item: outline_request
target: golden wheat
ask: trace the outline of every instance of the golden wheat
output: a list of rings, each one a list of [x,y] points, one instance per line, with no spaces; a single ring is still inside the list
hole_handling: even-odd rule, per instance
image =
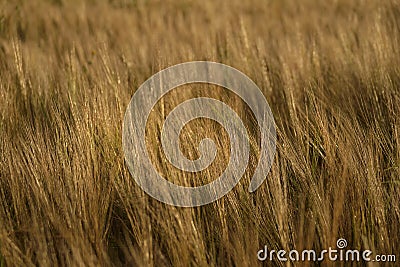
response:
[[[394,0],[264,1],[186,1],[98,0],[0,1],[0,265],[14,266],[97,265],[178,266],[253,266],[258,264],[257,251],[266,245],[272,249],[322,249],[334,245],[338,238],[345,237],[353,248],[368,248],[376,252],[394,254],[400,252],[400,89],[400,3]],[[257,160],[257,131],[252,132],[252,157],[244,177],[234,190],[213,204],[195,208],[177,208],[160,203],[147,195],[134,183],[124,162],[121,137],[124,112],[131,97],[140,84],[156,72],[171,65],[192,60],[209,60],[231,65],[248,75],[263,91],[275,116],[278,137],[276,158],[266,181],[254,194],[246,191]],[[219,146],[217,161],[204,172],[209,181],[195,181],[196,177],[180,172],[167,165],[157,137],[165,117],[172,108],[184,100],[201,94],[220,99],[236,110],[250,129],[253,123],[243,102],[219,88],[194,85],[171,93],[156,106],[147,127],[149,133],[147,145],[154,164],[163,175],[177,183],[206,183],[216,178],[229,160],[228,138],[218,124],[206,120],[190,123],[182,136],[182,149],[189,158],[197,158],[197,143],[205,136],[213,138]],[[291,265],[275,260],[274,265]]]

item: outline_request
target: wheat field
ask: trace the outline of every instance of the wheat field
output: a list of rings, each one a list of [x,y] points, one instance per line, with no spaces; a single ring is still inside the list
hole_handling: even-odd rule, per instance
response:
[[[400,255],[400,26],[400,2],[396,0],[301,0],[160,1],[152,0],[28,0],[2,1],[0,7],[0,266],[253,266],[265,264],[273,266],[302,266],[379,265],[365,262],[283,262],[276,259],[260,263],[256,253],[265,246],[271,249],[324,249],[335,245],[338,238],[345,238],[352,249],[370,249],[376,253]],[[147,124],[147,148],[156,168],[165,178],[179,184],[205,184],[219,177],[229,160],[229,139],[220,125],[211,120],[201,119],[190,122],[181,134],[181,149],[189,159],[197,159],[199,141],[206,137],[213,139],[219,148],[215,162],[199,176],[177,170],[166,162],[160,143],[159,135],[164,119],[173,108],[184,100],[200,96],[214,97],[231,106],[240,116],[250,131],[251,154],[249,164],[243,177],[233,190],[218,201],[201,207],[181,208],[164,204],[145,194],[132,178],[125,163],[122,145],[122,125],[125,111],[132,96],[139,86],[153,74],[171,65],[194,60],[206,60],[227,64],[245,73],[259,86],[270,106],[276,122],[277,148],[272,168],[262,186],[252,194],[247,189],[259,155],[257,148],[259,134],[247,106],[237,96],[220,87],[196,84],[176,89],[156,104]]]

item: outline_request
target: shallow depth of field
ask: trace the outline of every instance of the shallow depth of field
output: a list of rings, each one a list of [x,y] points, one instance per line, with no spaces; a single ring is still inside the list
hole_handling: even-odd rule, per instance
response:
[[[400,261],[400,4],[398,0],[310,0],[298,1],[282,0],[178,1],[132,0],[37,0],[0,1],[0,266],[110,266],[261,266],[256,253],[266,245],[271,250],[311,249],[320,250],[336,247],[336,239],[345,238],[350,249],[370,249],[376,254],[395,254]],[[122,150],[122,120],[130,99],[141,83],[164,67],[193,60],[206,60],[224,63],[244,72],[260,87],[271,107],[277,126],[277,150],[274,162],[265,182],[254,194],[247,190],[257,160],[259,131],[250,131],[251,155],[247,171],[234,190],[212,204],[195,208],[176,208],[156,201],[142,191],[129,174]],[[225,131],[215,122],[203,119],[189,123],[181,135],[181,149],[190,160],[198,157],[198,143],[205,137],[213,138],[218,148],[217,160],[200,176],[184,173],[168,165],[162,150],[159,134],[164,119],[173,108],[184,100],[199,96],[207,96],[219,99],[236,110],[249,130],[256,127],[243,101],[221,88],[204,85],[192,85],[176,89],[156,105],[147,124],[147,148],[156,168],[168,179],[178,184],[204,184],[218,178],[229,160],[229,139]],[[270,266],[340,266],[345,262],[280,262],[275,257]]]

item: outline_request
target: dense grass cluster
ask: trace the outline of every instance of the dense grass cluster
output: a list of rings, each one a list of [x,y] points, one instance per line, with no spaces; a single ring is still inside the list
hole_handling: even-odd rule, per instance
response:
[[[221,265],[252,266],[258,264],[257,251],[266,245],[271,249],[322,249],[335,246],[338,238],[346,238],[350,248],[368,249],[381,254],[396,254],[400,258],[400,27],[400,2],[395,0],[338,0],[320,1],[260,0],[200,1],[106,0],[94,1],[30,0],[0,1],[0,265],[17,266],[51,266],[58,265],[217,266]],[[234,190],[214,203],[199,208],[177,208],[163,204],[146,195],[131,178],[124,161],[121,136],[124,112],[131,97],[140,84],[156,72],[171,65],[192,60],[209,60],[231,65],[248,75],[262,90],[272,109],[276,122],[278,140],[275,160],[265,183],[253,194],[247,191],[252,171],[257,161],[257,130],[252,135],[252,154],[248,170]],[[164,119],[175,105],[194,96],[205,95],[220,99],[237,111],[250,128],[253,123],[242,101],[222,88],[193,85],[171,93],[158,103],[148,123],[148,148],[159,171],[177,183],[205,183],[217,178],[229,159],[229,139],[217,123],[208,120],[190,123],[182,135],[182,148],[189,158],[196,158],[198,142],[205,137],[213,138],[219,147],[217,160],[203,175],[208,181],[196,181],[196,176],[179,172],[165,162],[159,140],[159,132]],[[274,260],[275,266],[288,264]],[[322,265],[340,265],[324,261]]]

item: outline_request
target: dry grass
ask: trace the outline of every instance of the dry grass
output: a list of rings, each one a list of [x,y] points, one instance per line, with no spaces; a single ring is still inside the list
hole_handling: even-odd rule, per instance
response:
[[[400,3],[394,0],[264,1],[177,1],[107,0],[0,1],[0,255],[1,265],[18,266],[88,265],[189,266],[223,265],[252,266],[258,263],[256,252],[266,244],[271,249],[333,248],[338,237],[346,238],[351,248],[370,249],[377,253],[394,254],[400,252]],[[266,182],[253,194],[247,192],[251,171],[257,159],[257,150],[253,149],[252,161],[245,176],[232,192],[216,202],[199,208],[178,208],[165,205],[147,196],[133,181],[124,162],[121,141],[122,119],[129,100],[139,85],[157,71],[174,64],[192,60],[207,60],[221,62],[237,68],[248,75],[263,91],[275,116],[278,134],[277,155]],[[182,143],[188,157],[195,158],[198,136],[213,136],[219,145],[221,158],[206,174],[213,180],[227,161],[227,139],[217,124],[207,122],[189,125]],[[162,159],[157,134],[163,118],[175,104],[200,93],[193,85],[182,93],[173,93],[158,106],[148,126],[151,138],[148,144],[155,161]],[[221,99],[244,115],[245,107],[220,89],[216,91],[206,87],[205,93]],[[155,163],[165,175],[177,172],[161,162]],[[178,172],[176,183],[195,179]],[[253,133],[253,144],[257,144],[257,134]],[[276,266],[287,264],[275,261]]]

